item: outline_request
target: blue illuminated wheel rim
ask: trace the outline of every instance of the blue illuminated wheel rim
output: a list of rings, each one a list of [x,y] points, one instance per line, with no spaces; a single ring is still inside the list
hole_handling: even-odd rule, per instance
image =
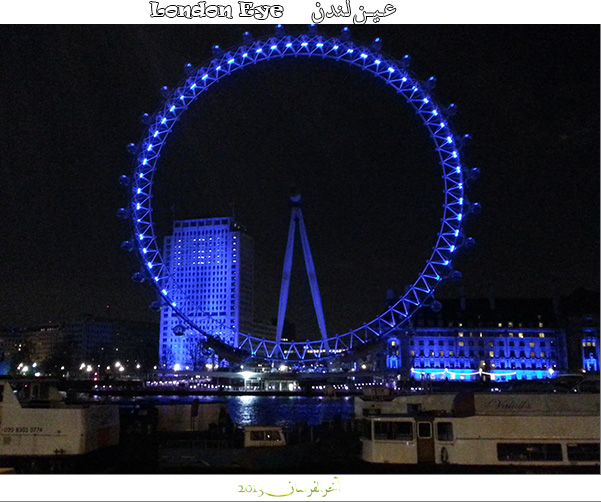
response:
[[[253,41],[246,33],[243,45],[217,55],[205,65],[197,68],[186,65],[187,77],[170,93],[163,87],[166,98],[155,114],[142,116],[147,127],[139,144],[129,146],[135,160],[131,186],[131,203],[129,208],[120,210],[122,214],[130,217],[134,232],[133,242],[125,243],[137,251],[143,270],[135,275],[136,279],[151,282],[160,296],[162,303],[169,306],[188,326],[205,335],[224,350],[257,358],[294,361],[310,361],[326,359],[353,350],[366,343],[380,338],[404,325],[419,308],[432,301],[434,290],[444,279],[461,276],[451,268],[457,249],[474,241],[464,238],[462,227],[465,216],[479,205],[468,203],[464,196],[465,185],[471,171],[462,166],[457,142],[442,108],[435,103],[426,85],[416,80],[407,69],[407,57],[400,62],[392,60],[380,53],[377,42],[372,48],[358,45],[348,39],[346,27],[341,38],[328,38],[315,33],[293,36],[285,35],[279,26],[276,35],[268,39]],[[435,246],[418,278],[394,304],[372,321],[352,331],[323,340],[299,342],[278,342],[255,337],[250,334],[236,333],[237,347],[229,347],[194,322],[191,313],[204,315],[187,299],[180,285],[169,287],[169,271],[164,262],[153,224],[151,203],[153,180],[160,153],[179,118],[200,95],[223,78],[242,68],[282,57],[300,57],[330,59],[348,64],[370,73],[395,89],[415,111],[428,131],[439,159],[444,185],[443,215]],[[231,329],[221,325],[220,332]]]

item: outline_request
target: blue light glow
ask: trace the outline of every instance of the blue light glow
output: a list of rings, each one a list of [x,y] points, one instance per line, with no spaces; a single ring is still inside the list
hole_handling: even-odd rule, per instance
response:
[[[153,266],[151,262],[147,262],[147,267],[150,269],[152,269]]]
[[[162,289],[162,293],[165,295],[168,295],[168,291],[166,289]]]
[[[165,101],[153,124],[145,123],[147,128],[146,139],[141,143],[147,145],[147,151],[160,150],[172,130],[171,126],[179,117],[187,105],[208,88],[208,83],[197,85],[198,80],[216,82],[239,67],[285,56],[315,56],[361,66],[375,77],[392,86],[407,103],[411,105],[428,130],[438,152],[444,180],[445,212],[438,240],[426,267],[407,294],[399,299],[395,305],[394,315],[407,320],[423,302],[424,293],[431,293],[441,277],[437,272],[446,278],[448,274],[436,269],[441,266],[442,257],[455,250],[455,245],[451,245],[452,236],[459,237],[457,220],[461,221],[462,215],[448,208],[463,204],[462,184],[462,167],[457,167],[459,154],[446,145],[454,143],[454,135],[444,120],[444,111],[439,110],[419,80],[413,80],[412,76],[403,69],[409,60],[405,57],[401,64],[380,54],[380,38],[375,39],[377,45],[362,47],[354,46],[348,39],[348,26],[342,32],[345,36],[340,39],[332,38],[323,43],[324,39],[311,32],[311,39],[304,35],[293,38],[280,33],[274,38],[254,44],[248,37],[244,37],[244,44],[231,53],[216,52],[207,67],[195,69],[190,65],[185,71],[190,80],[183,82],[172,94],[162,91]],[[145,179],[136,190],[145,197],[136,197],[135,206],[139,211],[129,211],[134,227],[134,235],[139,235],[137,250],[140,256],[150,253],[151,261],[147,255],[142,263],[159,268],[164,268],[153,229],[151,199],[153,175],[158,156],[151,152],[151,157],[138,162],[147,168],[138,168],[138,176]],[[296,342],[282,344],[276,347],[273,342],[259,341],[252,336],[238,333],[239,341],[249,346],[249,352],[256,352],[259,357],[266,357],[278,353],[289,355],[301,351]],[[339,340],[346,347],[357,335],[357,330],[330,339],[338,346]],[[307,358],[314,358],[325,350],[316,343],[310,343]],[[166,128],[167,118],[164,110],[168,110],[174,114],[169,116],[170,127]],[[374,321],[390,322],[384,313]],[[442,129],[438,129],[435,120],[439,120]],[[327,50],[311,51],[325,46]],[[359,58],[353,55],[358,50]],[[456,171],[457,176],[448,176]],[[157,275],[154,282],[160,282]],[[145,239],[143,249],[141,239]],[[446,266],[450,260],[444,260]],[[176,100],[182,104],[175,105]]]

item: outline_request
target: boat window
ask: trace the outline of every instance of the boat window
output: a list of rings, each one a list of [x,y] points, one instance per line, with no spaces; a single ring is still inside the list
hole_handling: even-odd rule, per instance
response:
[[[413,440],[413,426],[412,422],[404,421],[406,422],[390,422],[376,421],[374,424],[374,439],[379,440]]]
[[[561,445],[558,443],[549,444],[543,443],[497,443],[497,453],[499,461],[562,461],[562,456]]]
[[[263,441],[265,437],[264,431],[251,431],[250,434],[250,439],[253,441]]]
[[[265,432],[265,440],[270,441],[279,441],[281,440],[281,436],[279,431],[277,430],[268,430],[266,431]]]
[[[567,449],[568,461],[599,461],[600,455],[600,443],[580,443],[578,444],[568,444]]]
[[[431,438],[432,436],[432,432],[431,423],[427,422],[419,422],[418,425],[418,437],[421,438]]]
[[[453,424],[450,422],[437,422],[437,439],[440,441],[453,441],[454,437],[453,436]]]
[[[250,439],[253,441],[279,441],[281,440],[279,431],[275,430],[269,430],[265,431],[259,430],[261,431],[250,431]]]

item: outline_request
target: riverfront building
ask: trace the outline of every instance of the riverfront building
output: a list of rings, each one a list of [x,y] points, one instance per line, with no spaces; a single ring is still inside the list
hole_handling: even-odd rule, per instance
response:
[[[579,298],[575,301],[572,296],[561,299],[471,299],[441,300],[439,309],[423,308],[413,317],[411,325],[402,330],[397,330],[387,335],[385,349],[377,353],[373,361],[375,368],[399,371],[406,376],[419,380],[475,380],[488,379],[494,381],[545,379],[564,372],[599,372],[599,318],[589,312],[595,304],[590,301],[592,294],[587,299]]]
[[[254,245],[250,236],[231,218],[210,218],[205,219],[174,221],[172,236],[165,237],[164,248],[165,263],[170,275],[169,291],[175,291],[176,304],[185,311],[186,315],[199,329],[220,339],[229,345],[238,346],[237,332],[248,333],[252,331],[253,313],[253,287]],[[192,370],[224,364],[211,349],[204,346],[205,337],[185,324],[173,309],[164,305],[161,310],[159,347],[160,364],[163,369]]]

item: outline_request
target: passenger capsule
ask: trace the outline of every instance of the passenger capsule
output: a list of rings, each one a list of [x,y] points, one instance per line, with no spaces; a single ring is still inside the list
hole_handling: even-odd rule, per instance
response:
[[[136,282],[140,283],[144,282],[145,278],[144,274],[140,272],[137,272],[132,275],[132,280],[134,280]]]
[[[436,87],[436,82],[437,82],[436,78],[433,76],[431,76],[427,81],[423,83],[424,90],[431,91]]]
[[[129,143],[126,148],[127,148],[127,151],[131,154],[135,154],[137,150],[137,145],[134,143]]]
[[[130,215],[130,213],[128,209],[126,208],[119,208],[116,213],[118,218],[123,219],[128,219]]]
[[[130,183],[130,179],[127,175],[123,175],[119,177],[119,184],[124,187],[129,187]]]
[[[243,39],[243,44],[248,45],[252,44],[253,40],[253,37],[250,32],[246,31],[248,32],[244,32],[242,37]]]
[[[462,281],[463,276],[461,272],[457,270],[454,270],[449,277],[449,278],[452,282],[457,283]]]
[[[135,246],[133,242],[128,240],[121,242],[121,249],[122,249],[128,252],[132,252],[135,248]]]
[[[451,117],[455,116],[458,110],[458,106],[453,103],[446,108],[446,115],[450,117]]]

